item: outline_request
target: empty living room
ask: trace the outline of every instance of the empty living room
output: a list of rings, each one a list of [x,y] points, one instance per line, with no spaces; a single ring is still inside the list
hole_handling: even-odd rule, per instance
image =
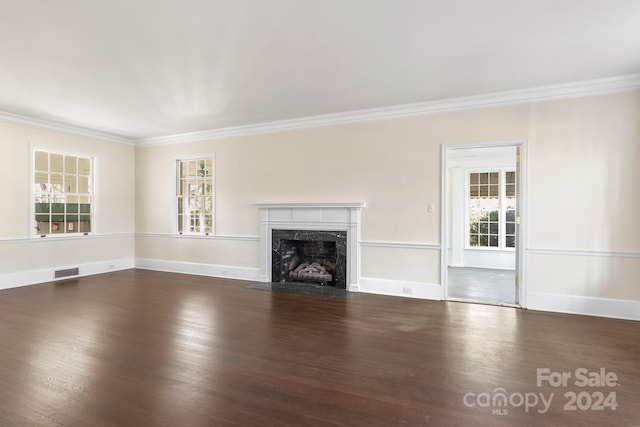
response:
[[[0,0],[0,176],[3,180],[0,222],[0,426],[640,426],[640,167],[640,2],[629,0],[480,0],[295,0],[76,1]]]

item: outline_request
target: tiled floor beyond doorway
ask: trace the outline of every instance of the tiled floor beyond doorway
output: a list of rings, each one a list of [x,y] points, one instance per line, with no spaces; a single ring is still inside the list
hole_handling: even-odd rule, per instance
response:
[[[504,270],[480,268],[460,267],[448,267],[448,274],[447,290],[449,298],[460,299],[492,304],[516,304],[515,270]]]

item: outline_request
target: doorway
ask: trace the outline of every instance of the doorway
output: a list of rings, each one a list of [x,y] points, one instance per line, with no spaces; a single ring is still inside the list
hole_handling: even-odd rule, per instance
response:
[[[449,300],[508,306],[525,306],[524,261],[523,257],[525,237],[526,176],[526,140],[514,141],[442,145],[442,257],[441,274],[444,300]]]

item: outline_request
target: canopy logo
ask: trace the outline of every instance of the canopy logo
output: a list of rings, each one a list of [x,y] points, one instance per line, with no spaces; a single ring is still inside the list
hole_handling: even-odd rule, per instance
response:
[[[554,396],[554,392],[547,396],[542,393],[529,392],[525,393],[521,393],[517,392],[509,394],[506,389],[499,387],[490,392],[485,392],[479,393],[469,392],[464,395],[463,400],[466,407],[473,407],[492,408],[492,414],[497,415],[507,415],[509,407],[523,407],[526,413],[535,408],[538,413],[545,413],[548,411]]]
[[[590,371],[585,368],[578,368],[573,371],[553,371],[549,368],[537,368],[536,373],[536,387],[566,388],[570,386],[584,389],[579,391],[567,390],[561,394],[564,403],[563,410],[570,411],[585,411],[589,410],[598,411],[610,410],[615,411],[618,407],[616,392],[610,389],[618,386],[618,375],[613,372],[607,372],[604,367],[596,371]],[[527,392],[518,392],[508,393],[504,387],[498,387],[490,392],[467,392],[463,397],[463,404],[468,407],[490,408],[493,415],[508,415],[511,408],[524,408],[525,412],[535,411],[540,414],[544,414],[548,412],[557,393]]]

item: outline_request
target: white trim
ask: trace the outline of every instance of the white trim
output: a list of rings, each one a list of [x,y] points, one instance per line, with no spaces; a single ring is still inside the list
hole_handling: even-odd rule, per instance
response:
[[[177,236],[199,236],[208,237],[216,234],[217,211],[216,194],[217,196],[216,185],[216,169],[215,152],[204,155],[190,155],[174,157],[173,168],[175,175],[175,187],[173,197],[173,207],[172,228]],[[211,158],[212,166],[211,180],[212,192],[212,202],[213,206],[212,217],[212,229],[211,233],[204,233],[182,232],[181,235],[178,231],[178,200],[180,188],[179,163],[183,161],[198,160],[206,160]]]
[[[134,140],[124,137],[79,126],[25,116],[3,111],[0,111],[0,121],[26,126],[34,128],[39,128],[69,134],[98,139],[109,142],[134,146]]]
[[[76,234],[63,236],[51,235],[47,235],[47,237],[41,238],[35,238],[31,237],[27,238],[0,238],[0,245],[5,244],[18,244],[29,243],[44,242],[63,241],[74,240],[97,239],[120,238],[132,238],[136,237],[136,233],[121,233],[91,234],[85,235],[77,232]]]
[[[449,218],[449,180],[448,157],[448,152],[452,146],[448,144],[441,144],[441,202],[441,239],[440,266],[441,300],[447,301],[448,295],[447,288],[448,284],[448,279],[449,241],[448,237]]]
[[[258,281],[260,277],[260,269],[256,268],[194,263],[142,258],[128,258],[76,265],[0,274],[0,290],[42,283],[74,279],[74,278],[135,268],[251,281]],[[640,320],[640,301],[553,294],[530,292],[527,297],[528,308],[534,310],[632,320]],[[357,285],[349,286],[349,291],[433,300],[442,300],[442,290],[440,285],[431,283],[362,277]],[[58,279],[54,278],[54,270],[79,267],[80,275]]]
[[[260,268],[242,267],[221,265],[197,263],[152,259],[137,258],[135,261],[135,268],[159,271],[198,275],[204,276],[254,281],[259,281],[260,272]]]
[[[337,202],[333,203],[293,203],[255,203],[254,206],[260,209],[303,209],[326,208],[336,208],[359,209],[366,207],[366,202],[348,203]]]
[[[135,236],[137,237],[150,238],[165,238],[188,239],[199,239],[222,240],[250,241],[260,241],[260,236],[222,235],[209,235],[187,234],[159,233],[136,233]]]
[[[30,181],[29,188],[30,200],[29,225],[30,235],[32,239],[36,240],[53,237],[63,239],[72,238],[79,235],[84,237],[92,235],[99,231],[98,226],[97,216],[99,201],[97,185],[98,162],[96,156],[75,151],[61,150],[47,146],[38,145],[32,143],[30,146]],[[50,233],[48,234],[36,233],[34,226],[35,218],[35,195],[34,191],[35,177],[36,172],[35,167],[35,156],[37,151],[46,153],[50,156],[52,154],[61,155],[67,157],[88,158],[91,163],[90,183],[89,184],[91,191],[89,194],[91,201],[90,205],[91,231],[87,232],[67,233],[66,228],[64,233]],[[52,175],[51,168],[51,164],[48,164],[48,175]],[[63,175],[65,173],[63,167]]]
[[[254,205],[260,210],[261,231],[260,246],[260,281],[269,283],[272,279],[272,236],[273,230],[306,230],[347,231],[347,242],[346,289],[352,289],[357,288],[360,277],[360,265],[361,209],[366,206],[366,202],[349,203],[337,202],[332,203],[259,203]]]
[[[260,241],[260,236],[236,235],[194,235],[186,234],[180,235],[168,233],[143,233],[135,233],[135,237],[163,238],[198,239],[225,240],[248,241]],[[386,248],[409,249],[437,250],[441,250],[441,245],[437,244],[416,243],[394,242],[360,241],[359,244],[363,247],[377,247]],[[296,229],[310,229],[308,223],[302,222],[288,222],[285,224],[292,227],[300,227]],[[344,227],[350,224],[347,222],[338,222],[337,225]]]
[[[516,179],[518,180],[517,185],[519,208],[519,215],[521,219],[520,234],[517,240],[517,250],[516,252],[518,271],[516,271],[517,276],[519,274],[520,285],[518,290],[518,303],[522,308],[527,308],[527,276],[527,263],[526,250],[528,243],[528,202],[529,198],[528,193],[528,140],[524,139],[519,147],[520,154],[519,173]]]
[[[412,243],[392,242],[365,241],[360,241],[360,245],[364,247],[379,247],[386,248],[409,249],[414,249],[437,250],[441,250],[441,244]]]
[[[631,320],[640,320],[640,301],[590,297],[541,293],[530,292],[527,299],[529,309],[542,311],[584,315],[613,318]]]
[[[527,245],[527,208],[527,169],[528,141],[524,139],[516,139],[514,140],[492,141],[480,141],[464,143],[441,144],[441,242],[442,247],[441,254],[441,264],[440,268],[442,288],[442,299],[447,300],[448,262],[448,243],[447,232],[449,224],[448,218],[449,214],[448,202],[449,196],[448,185],[448,151],[456,149],[520,146],[520,175],[518,183],[518,191],[521,209],[520,213],[521,223],[519,237],[517,241],[518,247],[516,254],[519,258],[519,275],[520,283],[518,297],[518,306],[527,308],[527,294],[526,289],[527,269],[525,252]],[[640,73],[637,78],[640,84]]]
[[[72,279],[80,277],[134,268],[134,258],[111,260],[68,266],[58,266],[49,268],[0,274],[0,289],[7,289],[16,287],[32,285],[41,283]],[[75,276],[56,279],[54,273],[56,270],[79,267],[79,275]]]
[[[465,110],[527,103],[606,94],[640,89],[640,73],[600,79],[545,86],[464,97],[444,99],[426,102],[352,111],[294,119],[215,129],[204,131],[137,139],[136,146],[146,146],[184,143],[238,136],[253,135],[316,127],[328,126],[376,120]]]
[[[503,166],[487,167],[472,167],[464,168],[465,178],[465,193],[464,222],[463,226],[465,241],[463,251],[469,251],[479,250],[486,251],[515,252],[515,248],[506,247],[506,209],[505,205],[506,195],[506,173],[511,172],[516,173],[516,164],[512,166],[502,167]],[[473,173],[495,173],[496,171],[499,175],[499,212],[498,225],[499,229],[498,236],[498,241],[499,245],[497,247],[487,246],[470,246],[470,212],[471,188],[470,175]]]
[[[527,254],[546,255],[571,256],[605,257],[624,258],[640,258],[640,252],[626,252],[604,251],[567,250],[558,249],[528,249]]]
[[[335,231],[346,230],[353,224],[348,221],[335,221],[331,222],[332,228],[324,227],[304,221],[270,221],[270,225],[272,229],[289,230],[314,230]]]
[[[482,148],[503,147],[516,146],[524,143],[527,141],[524,139],[506,139],[502,140],[485,140],[475,141],[456,143],[449,143],[443,144],[445,149],[471,149]]]
[[[404,281],[384,279],[368,278],[362,277],[359,282],[359,286],[355,289],[350,288],[349,290],[375,294],[433,300],[442,300],[442,294],[441,285],[423,282]]]
[[[73,125],[0,111],[0,121],[98,139],[110,142],[142,147],[146,146],[184,143],[238,136],[253,135],[314,127],[327,126],[368,121],[473,109],[522,104],[527,103],[607,94],[640,89],[640,73],[606,78],[492,93],[488,94],[438,100],[379,108],[368,109],[246,125],[155,137],[134,139]]]

